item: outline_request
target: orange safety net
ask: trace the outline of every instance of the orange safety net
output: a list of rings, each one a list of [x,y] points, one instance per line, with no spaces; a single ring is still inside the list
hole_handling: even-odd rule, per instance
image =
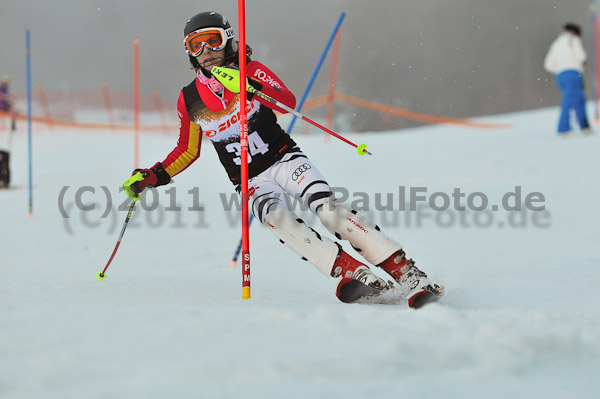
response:
[[[52,127],[127,131],[134,130],[133,117],[133,95],[108,88],[103,84],[100,88],[68,92],[57,92],[45,94],[42,87],[38,85],[38,97],[33,103],[33,114],[39,114],[41,110],[45,116],[32,116],[32,121]],[[376,111],[384,114],[431,124],[449,124],[478,129],[493,129],[512,128],[513,124],[483,122],[470,119],[436,115],[412,111],[402,108],[370,101],[336,92],[334,98],[341,102]],[[176,114],[176,106],[172,103],[164,106],[157,91],[151,96],[140,96],[140,112],[146,114],[157,114],[161,124],[140,124],[139,131],[178,131],[178,121],[172,119]],[[102,118],[107,121],[82,122],[74,120],[77,111],[89,109],[96,110],[98,115],[102,115],[103,107],[106,115]],[[303,111],[319,107],[328,103],[328,96],[323,96],[306,102]],[[19,120],[28,120],[27,115],[19,112],[6,112],[0,111],[0,117],[7,117]],[[15,96],[22,104],[25,99],[21,96]],[[120,118],[114,117],[119,111],[123,111]]]
[[[510,128],[515,126],[511,124],[495,123],[481,122],[463,118],[459,118],[429,114],[412,111],[403,108],[391,106],[379,103],[367,101],[359,98],[346,95],[336,92],[334,97],[338,100],[350,104],[407,119],[433,124],[449,124],[481,129],[493,129]]]

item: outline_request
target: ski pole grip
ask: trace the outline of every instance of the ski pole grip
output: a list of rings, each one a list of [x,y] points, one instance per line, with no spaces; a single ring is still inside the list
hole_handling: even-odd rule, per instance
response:
[[[134,191],[131,186],[135,183],[139,181],[142,181],[144,178],[141,172],[137,172],[132,176],[125,181],[122,186],[123,186],[125,193],[130,197],[131,197],[134,202],[140,199],[140,194]]]
[[[240,81],[240,75],[239,70],[232,68],[214,66],[211,71],[211,72],[220,83],[228,90],[234,93],[239,93]],[[246,90],[251,93],[257,92],[256,89],[250,85],[246,77]]]

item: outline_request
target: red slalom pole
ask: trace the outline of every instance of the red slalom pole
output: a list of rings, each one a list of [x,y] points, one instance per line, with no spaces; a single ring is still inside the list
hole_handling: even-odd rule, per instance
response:
[[[101,85],[101,90],[103,97],[105,106],[107,113],[109,124],[111,127],[112,130],[116,124],[116,121],[114,115],[112,104],[110,99],[110,95],[108,86],[104,81]]]
[[[38,96],[42,105],[42,108],[44,112],[45,116],[48,121],[48,128],[52,130],[53,128],[53,124],[51,115],[49,107],[44,88],[42,85],[38,85],[37,88]]]
[[[240,89],[239,93],[240,103],[240,125],[241,163],[241,185],[242,207],[242,289],[243,299],[249,299],[251,295],[250,286],[250,259],[249,240],[248,179],[248,147],[247,139],[248,133],[247,116],[247,112],[246,108],[247,104],[246,79],[240,79]],[[244,77],[247,75],[246,66],[246,43],[245,20],[245,0],[238,0],[238,19],[240,40],[239,41],[239,75]]]
[[[118,239],[115,247],[104,269],[100,272],[98,272],[96,276],[98,280],[103,281],[105,280],[105,275],[106,271],[111,263],[119,247],[125,231],[134,209],[135,204],[138,199],[133,199],[123,226]]]

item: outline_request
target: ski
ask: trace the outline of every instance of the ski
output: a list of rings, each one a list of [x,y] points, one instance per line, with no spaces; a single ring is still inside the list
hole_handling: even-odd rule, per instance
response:
[[[387,289],[378,289],[365,284],[357,280],[351,279],[347,279],[351,280],[341,285],[337,294],[339,300],[345,303],[353,303],[362,301],[379,296],[383,293],[387,291]]]
[[[353,280],[341,286],[338,296],[339,300],[345,303],[376,304],[397,305],[403,303],[407,303],[409,308],[418,309],[428,304],[436,302],[444,295],[444,287],[437,284],[429,285],[425,287],[420,291],[406,295],[406,291],[400,289],[392,282],[388,280],[388,287],[382,290],[371,287],[356,280]]]
[[[408,306],[415,309],[418,309],[430,303],[436,302],[443,296],[444,292],[444,287],[436,284],[426,286],[422,291],[411,296],[408,300]]]

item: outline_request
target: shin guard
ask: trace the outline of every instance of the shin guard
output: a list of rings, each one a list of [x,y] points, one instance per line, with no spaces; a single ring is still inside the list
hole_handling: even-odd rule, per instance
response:
[[[264,219],[265,223],[269,226],[274,234],[287,246],[300,256],[314,265],[326,276],[330,276],[332,271],[333,266],[339,251],[339,247],[331,240],[322,236],[308,226],[292,212],[279,208],[269,212]]]
[[[339,204],[334,200],[330,200],[324,204],[319,213],[320,220],[328,229],[333,234],[339,239],[343,239],[349,241],[353,248],[358,252],[369,262],[374,265],[378,265],[403,246],[380,231],[379,227],[365,218],[361,216],[355,211],[347,208]]]

